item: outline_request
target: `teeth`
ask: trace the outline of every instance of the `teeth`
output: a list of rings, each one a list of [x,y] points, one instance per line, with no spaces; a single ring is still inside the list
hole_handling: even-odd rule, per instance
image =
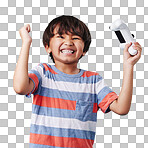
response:
[[[65,53],[73,53],[73,51],[71,50],[63,50],[60,52]]]

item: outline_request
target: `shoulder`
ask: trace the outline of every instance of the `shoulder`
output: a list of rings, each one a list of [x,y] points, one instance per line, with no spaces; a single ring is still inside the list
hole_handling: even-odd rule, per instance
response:
[[[47,72],[49,73],[56,74],[58,74],[53,70],[52,65],[51,65],[47,63],[41,63],[39,64],[38,65],[39,68],[40,66],[44,74]]]
[[[83,77],[87,77],[98,76],[99,74],[100,73],[89,71],[84,71],[83,75],[81,76]]]
[[[97,80],[101,78],[102,80],[102,78],[99,74],[99,73],[91,71],[84,71],[83,75],[82,76],[83,78],[92,79],[95,81],[99,81]]]
[[[89,71],[84,71],[83,75],[80,77],[84,77],[83,78],[88,80],[94,83],[101,82],[99,81],[103,80],[102,76],[97,72]]]
[[[49,71],[51,69],[51,65],[50,65],[46,63],[39,63],[39,64],[33,67],[31,71],[38,71],[40,73],[44,73],[42,72]]]

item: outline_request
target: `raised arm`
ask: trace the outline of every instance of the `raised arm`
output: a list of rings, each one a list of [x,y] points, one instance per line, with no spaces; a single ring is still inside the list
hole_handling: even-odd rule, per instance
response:
[[[128,113],[130,109],[132,97],[133,87],[133,70],[134,66],[140,58],[141,56],[142,49],[139,43],[136,42],[134,46],[134,49],[138,50],[138,51],[137,55],[133,56],[132,56],[128,53],[128,49],[131,45],[131,43],[126,45],[125,50],[124,48],[123,65],[123,78],[122,87],[119,96],[119,98],[113,102],[110,106],[110,110],[111,110],[116,113],[122,115],[124,115]]]
[[[34,86],[33,82],[29,79],[28,74],[28,63],[29,51],[32,40],[32,39],[29,34],[30,30],[30,25],[28,24],[26,25],[19,30],[20,35],[22,40],[22,46],[19,57],[14,74],[13,81],[13,87],[16,93],[24,95],[32,91]]]

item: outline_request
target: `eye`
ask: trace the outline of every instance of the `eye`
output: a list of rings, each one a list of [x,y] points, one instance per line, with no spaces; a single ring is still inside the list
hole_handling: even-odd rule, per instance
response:
[[[76,40],[80,40],[80,38],[78,37],[74,37],[71,39]]]
[[[64,37],[62,35],[58,35],[57,38],[59,38],[63,39]]]

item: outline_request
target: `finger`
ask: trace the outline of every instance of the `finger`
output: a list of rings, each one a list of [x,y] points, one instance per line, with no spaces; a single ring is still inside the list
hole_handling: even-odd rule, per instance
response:
[[[28,32],[32,31],[31,30],[31,28],[29,24],[28,24],[27,28],[28,26]]]
[[[141,47],[136,47],[138,48],[133,48],[137,50],[137,54],[135,55],[140,55],[141,57],[142,49]]]
[[[141,52],[139,50],[136,55],[131,58],[134,60],[140,59],[141,55]]]
[[[126,44],[124,50],[124,52],[128,52],[128,48],[132,45],[132,41],[131,43]]]
[[[139,60],[141,56],[141,52],[137,51],[137,54],[131,57],[130,56],[131,61],[138,61]]]
[[[26,23],[25,28],[29,33],[31,30],[30,25],[28,24],[27,25]]]
[[[138,47],[142,49],[142,46],[137,42],[135,42],[133,47],[137,46]]]
[[[141,45],[135,45],[137,46],[133,46],[133,48],[141,52],[142,52],[142,48]]]
[[[140,45],[141,46],[138,42],[134,42],[135,45]]]

